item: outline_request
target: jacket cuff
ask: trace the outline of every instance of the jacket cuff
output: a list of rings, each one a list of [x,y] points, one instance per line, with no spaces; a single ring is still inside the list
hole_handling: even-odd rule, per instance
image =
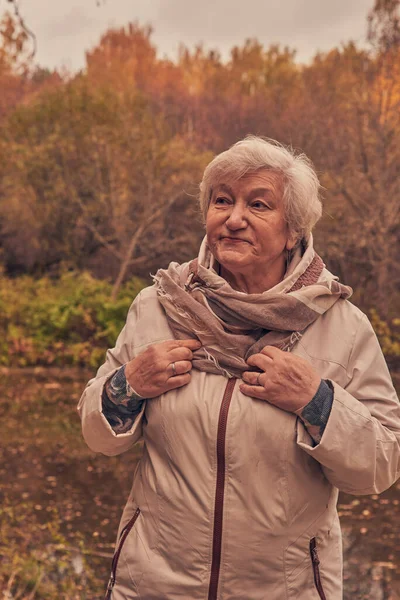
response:
[[[374,399],[375,405],[366,399],[360,400],[333,381],[334,393],[334,400],[331,413],[321,442],[314,446],[309,432],[299,418],[296,429],[296,445],[320,463],[326,479],[341,491],[355,495],[378,494],[390,487],[399,477],[400,454],[398,437],[399,431],[397,423],[399,410],[397,401],[385,414],[379,401]],[[372,415],[366,403],[375,409],[375,416]]]
[[[299,416],[306,427],[316,445],[320,442],[329,418],[332,408],[334,395],[332,383],[328,380],[321,380],[318,390],[310,402],[305,406],[295,412]]]
[[[125,365],[124,365],[114,373],[105,382],[102,389],[102,412],[113,429],[117,433],[124,433],[130,430],[136,418],[141,411],[143,405],[144,399],[135,394],[127,396],[127,381],[125,375]]]
[[[118,455],[132,447],[142,437],[142,426],[145,419],[144,415],[146,405],[145,401],[131,428],[127,431],[122,433],[118,433],[113,429],[103,413],[102,404],[102,392],[104,384],[109,377],[115,373],[117,368],[105,375],[94,379],[90,381],[83,394],[78,405],[78,411],[81,417],[83,437],[91,450],[110,456]]]

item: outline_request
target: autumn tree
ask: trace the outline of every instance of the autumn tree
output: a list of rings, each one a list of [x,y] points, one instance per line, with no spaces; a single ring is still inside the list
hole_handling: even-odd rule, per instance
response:
[[[181,136],[171,136],[169,129],[162,116],[153,113],[143,97],[138,96],[120,105],[118,127],[112,131],[103,127],[93,127],[83,148],[79,143],[65,160],[64,169],[69,197],[80,209],[80,223],[87,228],[103,248],[102,255],[114,264],[116,273],[113,295],[114,300],[121,284],[130,272],[140,273],[144,268],[146,272],[172,259],[189,259],[196,250],[199,241],[200,223],[194,198],[203,168],[211,155],[201,154]]]
[[[128,273],[148,273],[153,266],[166,263],[173,258],[190,258],[198,244],[201,228],[194,197],[203,168],[211,156],[200,153],[183,137],[172,134],[162,114],[157,114],[144,95],[138,93],[120,94],[110,89],[90,89],[84,76],[60,90],[45,95],[32,105],[20,108],[9,121],[4,133],[8,139],[0,146],[4,175],[0,184],[0,214],[3,218],[0,231],[4,256],[14,270],[23,264],[31,270],[56,269],[60,266],[91,267],[99,274],[115,278],[114,297]]]
[[[367,16],[368,28],[368,39],[373,46],[381,53],[386,53],[394,48],[399,47],[400,43],[400,0],[375,0],[374,6]]]
[[[390,72],[382,68],[381,55],[357,49],[352,43],[343,48],[318,57],[310,67],[304,71],[305,93],[299,123],[301,147],[311,155],[320,171],[325,190],[325,216],[317,232],[317,240],[324,245],[331,264],[356,290],[356,298],[363,306],[374,304],[381,314],[386,317],[394,312],[396,295],[400,281],[400,272],[397,261],[393,259],[393,253],[398,246],[399,234],[399,208],[400,188],[397,174],[400,167],[400,148],[397,141],[400,133],[400,57],[393,54]]]
[[[28,70],[29,60],[26,50],[27,40],[27,34],[18,24],[9,13],[5,13],[0,23],[0,119],[13,106],[20,101],[26,91],[28,80],[27,74]]]
[[[186,87],[189,96],[187,100],[188,106],[185,123],[188,131],[197,145],[203,148],[211,148],[216,152],[221,151],[249,133],[257,134],[273,137],[281,137],[281,127],[285,119],[285,113],[295,97],[300,80],[300,71],[294,60],[294,52],[275,45],[265,49],[256,39],[247,39],[243,45],[232,48],[229,59],[224,63],[218,51],[206,51],[200,44],[193,52],[182,46],[179,56],[179,65],[182,70]]]

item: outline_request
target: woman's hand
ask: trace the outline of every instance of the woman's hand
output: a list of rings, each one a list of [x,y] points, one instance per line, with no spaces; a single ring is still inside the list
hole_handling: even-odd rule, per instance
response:
[[[278,407],[289,412],[294,412],[308,404],[312,399],[320,386],[321,378],[308,361],[291,353],[282,351],[272,346],[265,346],[260,353],[253,355],[246,361],[249,366],[258,368],[263,372],[245,371],[242,376],[244,383],[240,385],[240,390],[246,395],[268,401]]]
[[[193,351],[201,347],[199,340],[188,339],[186,340],[171,340],[154,344],[128,363],[125,368],[125,375],[130,386],[143,398],[152,398],[173,389],[184,386],[190,382],[191,378],[190,372],[192,368]]]

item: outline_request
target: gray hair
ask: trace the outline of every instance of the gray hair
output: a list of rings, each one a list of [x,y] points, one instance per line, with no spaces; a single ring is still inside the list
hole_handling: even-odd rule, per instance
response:
[[[221,182],[234,181],[239,179],[248,173],[255,172],[261,169],[268,169],[282,174],[284,187],[283,198],[284,213],[290,232],[300,241],[303,237],[307,239],[312,229],[321,216],[322,212],[322,207],[319,195],[320,184],[316,173],[311,162],[305,154],[297,154],[291,149],[285,147],[275,140],[250,135],[218,155],[209,163],[204,172],[200,187],[200,206],[205,220],[209,206],[213,188]]]

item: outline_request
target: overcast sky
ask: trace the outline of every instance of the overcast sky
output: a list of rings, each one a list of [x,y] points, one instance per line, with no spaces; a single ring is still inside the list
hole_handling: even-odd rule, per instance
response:
[[[310,60],[318,50],[326,51],[351,39],[361,44],[365,42],[366,16],[373,4],[373,0],[145,0],[61,0],[19,0],[20,11],[29,27],[36,33],[38,45],[37,63],[50,68],[66,66],[70,71],[84,67],[85,58],[84,51],[96,45],[103,31],[112,26],[121,26],[136,20],[142,25],[151,24],[154,28],[153,40],[162,56],[175,57],[179,42],[191,47],[202,40],[207,48],[218,48],[225,58],[233,45],[242,43],[247,37],[255,37],[266,46],[276,42],[297,50],[297,59],[302,62]],[[6,0],[0,0],[0,18],[7,7]]]

